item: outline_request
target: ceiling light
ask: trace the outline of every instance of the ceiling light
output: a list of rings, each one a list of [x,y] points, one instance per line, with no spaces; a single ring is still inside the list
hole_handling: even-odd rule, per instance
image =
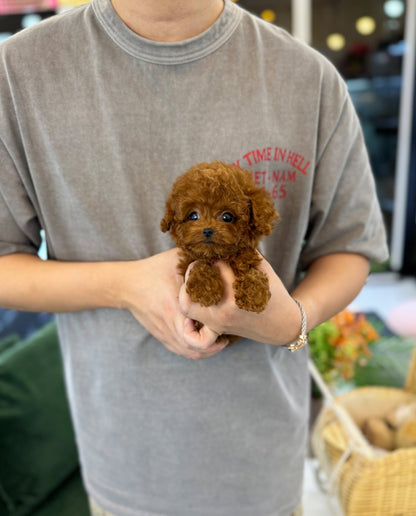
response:
[[[332,33],[327,37],[326,42],[328,48],[334,51],[338,51],[342,50],[345,46],[346,42],[345,38],[342,34],[338,33]]]
[[[369,16],[364,16],[357,19],[356,24],[356,30],[361,34],[366,36],[369,35],[373,34],[376,28],[376,24],[375,19]]]
[[[387,16],[391,18],[398,18],[402,16],[404,12],[405,8],[404,3],[402,0],[389,0],[384,3],[384,11]]]
[[[28,14],[23,16],[21,22],[21,23],[22,28],[28,28],[35,25],[41,21],[42,21],[42,19],[40,15],[35,13],[31,14]]]
[[[265,20],[272,23],[276,20],[276,12],[270,9],[265,9],[267,10],[263,10],[260,14],[261,17]]]

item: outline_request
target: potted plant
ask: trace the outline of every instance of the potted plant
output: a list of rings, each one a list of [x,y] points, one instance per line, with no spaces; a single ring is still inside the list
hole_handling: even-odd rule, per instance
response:
[[[378,339],[379,334],[374,327],[367,319],[365,315],[360,313],[354,313],[348,310],[344,310],[327,321],[316,327],[309,333],[310,351],[311,358],[324,380],[330,387],[334,388],[338,385],[352,380],[357,366],[365,364],[371,356],[369,344]]]

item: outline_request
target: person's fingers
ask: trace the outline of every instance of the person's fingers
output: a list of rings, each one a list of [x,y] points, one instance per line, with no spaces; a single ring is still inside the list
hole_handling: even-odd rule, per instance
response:
[[[196,329],[194,321],[188,318],[185,318],[183,329],[184,333],[184,342],[189,348],[205,353],[215,353],[223,349],[228,344],[228,340],[225,336],[220,336],[214,331],[209,328],[205,325],[198,329]]]
[[[179,307],[182,314],[189,319],[200,321],[205,323],[204,329],[197,338],[202,340],[209,337],[208,331],[205,326],[212,331],[219,335],[226,333],[226,322],[231,314],[236,310],[233,286],[235,277],[230,266],[221,261],[213,265],[218,268],[223,279],[224,291],[222,300],[218,304],[208,307],[203,307],[200,303],[192,301],[186,289],[186,281],[193,264],[188,268],[184,283],[181,287],[179,293]]]

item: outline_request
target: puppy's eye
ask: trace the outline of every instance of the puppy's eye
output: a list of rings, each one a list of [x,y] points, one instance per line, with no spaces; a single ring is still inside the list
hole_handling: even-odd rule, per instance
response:
[[[188,220],[195,221],[195,220],[199,220],[199,216],[198,212],[195,211],[191,212],[188,216]]]
[[[234,221],[234,215],[228,212],[224,212],[221,216],[221,219],[223,222],[230,223]]]

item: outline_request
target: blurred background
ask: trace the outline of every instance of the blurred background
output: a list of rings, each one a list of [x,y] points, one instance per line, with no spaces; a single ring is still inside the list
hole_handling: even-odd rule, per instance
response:
[[[362,318],[341,316],[342,325],[339,321],[325,323],[310,335],[311,357],[325,380],[335,392],[367,385],[384,385],[399,387],[403,385],[412,356],[416,373],[416,220],[416,0],[233,0],[269,23],[282,27],[327,57],[344,77],[362,124],[389,239],[390,257],[386,263],[372,266],[373,273],[365,287],[350,308]],[[50,345],[56,359],[54,370],[62,395],[56,405],[65,409],[69,421],[60,369],[58,339],[51,314],[32,314],[0,309],[0,366],[12,362],[13,355],[10,346],[20,339],[27,339],[16,348],[20,355],[46,341],[44,332],[52,334]],[[74,440],[71,433],[66,441],[60,436],[60,444],[67,442],[73,456],[71,477],[60,484],[54,484],[31,504],[38,508],[31,516],[88,516],[88,509],[79,474]],[[0,43],[19,31],[30,27],[49,17],[84,4],[87,0],[0,0]],[[341,509],[333,493],[323,489],[318,475],[322,468],[312,453],[306,462],[304,490],[304,516],[334,516],[355,514]],[[362,353],[362,329],[369,320],[379,333]],[[322,405],[322,396],[313,389],[311,426]],[[335,343],[326,333],[334,335],[334,324],[347,330],[348,339]],[[393,507],[393,512],[377,512],[378,516],[397,514],[408,516],[416,514],[415,504],[411,509]],[[346,363],[351,367],[346,380],[336,381]],[[37,381],[31,361],[28,386]],[[407,476],[413,495],[412,501],[416,504],[413,477]],[[344,351],[339,360],[329,364],[328,357]],[[44,245],[39,253],[42,258],[47,258]],[[2,498],[0,493],[0,514],[15,514],[2,512]],[[38,376],[42,377],[46,369],[39,368]],[[28,438],[18,438],[18,446]],[[294,62],[293,74],[298,73]],[[40,349],[43,361],[46,354]],[[397,495],[396,505],[402,497]],[[49,392],[57,391],[55,385]],[[0,367],[0,388],[2,379]]]

